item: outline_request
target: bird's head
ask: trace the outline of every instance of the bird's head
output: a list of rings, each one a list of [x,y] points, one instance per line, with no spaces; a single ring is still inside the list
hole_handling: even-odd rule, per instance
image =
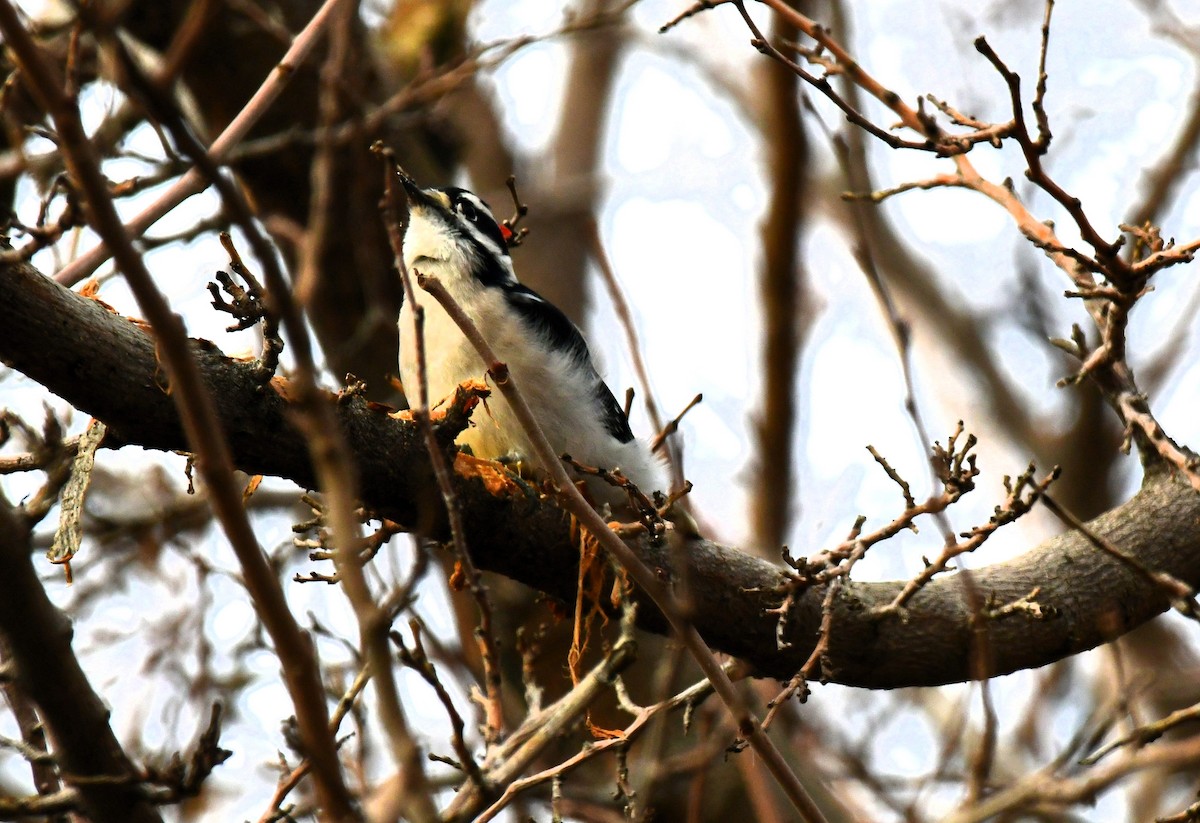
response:
[[[409,221],[403,244],[404,264],[410,271],[414,269],[448,279],[472,278],[485,285],[499,285],[517,282],[508,251],[507,240],[511,233],[496,220],[486,203],[472,192],[456,187],[422,189],[402,170],[399,174],[405,190],[409,206]]]

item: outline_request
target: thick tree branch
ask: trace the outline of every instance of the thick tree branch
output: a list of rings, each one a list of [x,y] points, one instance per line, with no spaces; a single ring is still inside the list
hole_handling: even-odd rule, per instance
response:
[[[0,359],[107,423],[117,440],[162,450],[186,447],[172,401],[160,387],[152,340],[142,328],[20,264],[0,268]],[[1106,642],[1166,609],[1166,595],[1124,565],[1097,552],[1085,537],[1074,531],[1046,541],[1018,559],[973,571],[974,587],[1001,606],[1041,589],[1035,600],[1050,615],[1037,620],[1026,610],[1013,610],[989,622],[992,675],[1039,666]],[[902,616],[876,617],[874,611],[891,601],[907,581],[845,584],[835,603],[826,677],[839,683],[878,688],[958,682],[976,675],[971,666],[972,612],[956,578],[944,575],[919,591]],[[787,648],[777,648],[776,631],[781,567],[707,540],[689,544],[687,575],[697,628],[711,646],[746,660],[763,674],[786,679],[804,663],[816,642],[825,588],[816,586],[796,598],[787,622]],[[479,479],[457,476],[467,542],[479,565],[568,601],[575,598],[576,553],[565,516],[548,502],[491,497]],[[391,418],[354,396],[338,405],[338,417],[358,464],[365,501],[380,513],[432,535],[445,536],[440,496],[417,428]],[[249,472],[285,477],[310,488],[315,482],[302,435],[291,426],[284,397],[255,383],[251,364],[228,360],[210,343],[196,342],[197,355],[239,467]],[[1165,572],[1193,586],[1200,582],[1200,497],[1185,484],[1160,475],[1125,504],[1090,522],[1089,527],[1150,569]],[[636,548],[668,580],[678,556],[644,542]],[[640,624],[653,631],[665,631],[665,623],[648,602],[639,607]]]
[[[153,823],[162,819],[154,805],[144,798],[138,772],[115,737],[109,722],[109,711],[90,684],[72,649],[73,630],[69,619],[48,600],[32,562],[28,527],[4,499],[0,499],[0,618],[0,633],[15,663],[18,686],[35,701],[53,744],[53,753],[66,783],[76,790],[80,806],[97,823]]]
[[[248,593],[282,663],[283,680],[295,705],[300,736],[312,759],[316,792],[325,816],[333,820],[355,820],[357,816],[341,774],[334,742],[326,733],[327,711],[322,694],[316,655],[310,637],[298,627],[287,608],[283,592],[249,524],[239,490],[232,485],[233,462],[227,444],[218,431],[220,422],[210,397],[206,394],[198,366],[191,358],[183,320],[171,310],[121,222],[95,148],[87,137],[73,93],[28,31],[10,0],[0,0],[0,30],[33,94],[51,116],[70,179],[86,203],[87,223],[104,241],[154,333],[161,366],[170,384],[173,403],[180,416],[188,447],[194,451],[196,472],[208,486],[212,507],[237,557]]]

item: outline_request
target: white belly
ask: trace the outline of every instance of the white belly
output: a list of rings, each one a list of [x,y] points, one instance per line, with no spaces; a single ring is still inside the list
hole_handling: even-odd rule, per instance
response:
[[[660,466],[641,442],[620,443],[604,427],[596,411],[590,391],[572,380],[572,364],[569,356],[536,344],[522,324],[514,324],[502,308],[502,295],[484,290],[457,296],[499,358],[507,364],[514,384],[528,403],[556,454],[567,453],[584,464],[610,469],[619,468],[646,493],[662,489]],[[416,295],[425,312],[426,376],[431,407],[452,395],[456,386],[467,380],[486,380],[486,365],[439,304],[422,291]],[[490,459],[516,457],[541,470],[528,438],[503,394],[492,384],[493,394],[472,416],[472,424],[459,438],[476,456]],[[400,373],[407,394],[415,399],[419,378],[416,363],[411,307],[406,303],[400,313]],[[625,494],[595,480],[588,483],[596,500],[621,505]]]

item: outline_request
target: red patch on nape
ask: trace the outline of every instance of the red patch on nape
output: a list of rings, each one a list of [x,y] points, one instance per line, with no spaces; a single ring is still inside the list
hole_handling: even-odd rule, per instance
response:
[[[506,245],[508,244],[514,235],[513,230],[508,226],[502,223],[499,227],[504,241]]]

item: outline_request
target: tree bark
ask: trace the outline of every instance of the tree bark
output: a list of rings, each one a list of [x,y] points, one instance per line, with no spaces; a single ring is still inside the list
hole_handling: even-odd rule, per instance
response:
[[[142,795],[138,772],[121,747],[109,724],[109,711],[90,684],[72,649],[72,623],[48,598],[33,565],[28,526],[0,496],[0,610],[0,634],[15,665],[16,685],[36,704],[53,744],[53,754],[63,774],[64,782],[76,790],[88,819],[101,823],[162,823],[158,810]]]
[[[187,448],[174,407],[162,383],[151,336],[140,326],[40,275],[27,264],[0,266],[0,359],[107,424],[117,442],[171,450]],[[1040,666],[1111,640],[1163,611],[1169,604],[1164,593],[1142,573],[1100,552],[1079,532],[1068,532],[1042,543],[1017,559],[972,571],[973,585],[995,606],[1011,602],[1039,587],[1040,620],[1024,610],[983,622],[992,656],[985,666],[989,676]],[[835,602],[825,679],[859,687],[887,688],[960,682],[972,678],[975,620],[959,576],[945,574],[920,590],[902,616],[880,617],[876,610],[896,596],[906,581],[847,584]],[[642,539],[634,547],[664,579],[687,579],[697,628],[713,647],[748,661],[760,675],[786,679],[805,662],[817,641],[825,589],[817,585],[797,596],[786,617],[783,648],[777,641],[778,616],[768,612],[781,604],[782,567],[710,541],[692,541],[677,552]],[[546,500],[492,496],[477,477],[456,477],[469,547],[477,564],[571,603],[575,596],[577,551],[565,515]],[[383,408],[353,396],[338,404],[338,416],[359,469],[365,503],[379,513],[434,537],[445,537],[441,502],[421,440],[413,426],[386,416]],[[288,478],[310,488],[315,479],[302,435],[290,425],[284,382],[277,391],[254,383],[250,364],[228,359],[211,343],[197,340],[193,348],[227,431],[237,465],[247,472]],[[1149,570],[1165,572],[1195,587],[1200,581],[1200,497],[1181,481],[1155,476],[1131,500],[1090,522],[1090,527]],[[666,624],[647,600],[638,611],[643,628],[662,633]],[[689,565],[683,575],[674,565],[682,559]]]

